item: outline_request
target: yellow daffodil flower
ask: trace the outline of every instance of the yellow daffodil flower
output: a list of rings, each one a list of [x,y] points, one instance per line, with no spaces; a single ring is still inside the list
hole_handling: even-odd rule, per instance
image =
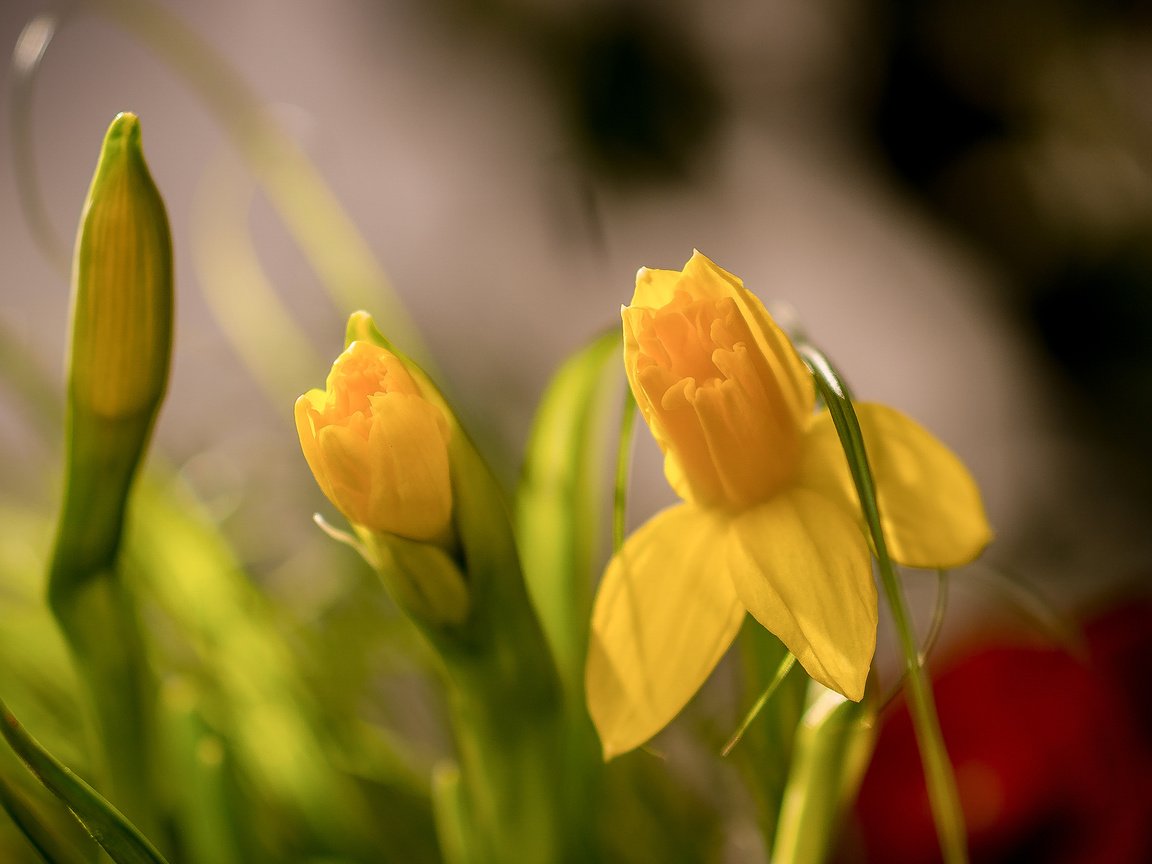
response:
[[[403,363],[388,350],[367,341],[353,341],[335,362],[327,379],[325,390],[311,389],[297,400],[294,411],[297,430],[306,460],[326,497],[354,524],[371,532],[391,534],[417,541],[443,541],[449,536],[452,507],[448,446],[451,431],[441,407],[425,398]]]
[[[607,759],[642,744],[669,723],[707,678],[740,630],[746,611],[780,639],[813,679],[853,700],[861,700],[876,642],[877,598],[859,504],[829,412],[816,413],[813,379],[789,340],[742,281],[697,252],[681,272],[641,268],[632,304],[622,310],[626,373],[640,410],[665,456],[665,477],[684,502],[662,511],[635,532],[610,562],[595,600],[586,679],[588,705]],[[975,483],[958,459],[924,429],[892,409],[872,404],[855,404],[876,482],[884,530],[894,560],[910,566],[942,568],[966,564],[979,554],[991,537]]]

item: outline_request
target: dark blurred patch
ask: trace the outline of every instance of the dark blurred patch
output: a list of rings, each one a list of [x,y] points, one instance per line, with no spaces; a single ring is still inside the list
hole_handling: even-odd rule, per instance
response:
[[[558,90],[572,140],[585,166],[605,179],[618,182],[673,179],[687,175],[712,137],[719,115],[719,99],[707,68],[688,39],[651,13],[637,8],[614,7],[589,14],[553,33],[554,49],[540,57]]]
[[[1144,185],[1152,175],[1152,122],[1139,111],[1148,79],[1144,58],[1152,50],[1151,3],[1081,0],[968,0],[891,1],[879,19],[889,21],[881,83],[865,134],[909,192],[1000,267],[1006,292],[1002,302],[1019,319],[1022,331],[1046,353],[1069,398],[1065,408],[1117,479],[1117,490],[1144,507],[1152,507],[1152,462],[1143,452],[1152,434],[1152,212]]]
[[[951,165],[973,147],[989,138],[1005,134],[1005,118],[999,113],[976,102],[954,87],[910,34],[902,33],[893,41],[884,83],[873,117],[875,137],[892,171],[913,189],[930,188]]]
[[[1152,424],[1152,322],[1152,260],[1142,247],[1123,249],[1099,261],[1070,261],[1047,282],[1044,289],[1032,298],[1031,315],[1049,355],[1077,385],[1095,411],[1122,413],[1126,419],[1125,432],[1136,432],[1132,420],[1141,428]],[[1147,443],[1141,435],[1127,444]]]
[[[551,91],[566,130],[569,149],[564,156],[593,179],[619,186],[676,181],[687,177],[704,158],[722,115],[720,94],[712,73],[678,14],[654,3],[618,2],[575,4],[522,3],[511,0],[444,0],[444,10],[456,26],[471,28],[481,24],[508,41],[534,64]]]

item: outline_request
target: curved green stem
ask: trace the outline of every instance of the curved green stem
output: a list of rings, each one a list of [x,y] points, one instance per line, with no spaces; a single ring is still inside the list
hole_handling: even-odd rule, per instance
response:
[[[965,864],[968,860],[964,820],[952,767],[945,748],[929,680],[921,661],[919,648],[904,594],[884,537],[873,479],[858,419],[846,390],[837,373],[822,353],[807,344],[798,348],[812,372],[818,389],[829,410],[845,451],[876,555],[882,587],[890,607],[905,663],[908,703],[923,764],[930,803],[944,860],[948,864]]]
[[[874,540],[879,536],[877,551],[881,581],[899,639],[906,667],[906,692],[918,745],[921,753],[930,802],[946,864],[962,864],[967,861],[966,832],[955,779],[943,740],[930,683],[920,659],[917,640],[901,585],[890,557],[882,545],[882,534],[873,531]]]

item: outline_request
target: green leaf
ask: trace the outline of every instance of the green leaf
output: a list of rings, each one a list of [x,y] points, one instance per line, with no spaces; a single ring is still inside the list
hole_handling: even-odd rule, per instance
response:
[[[435,766],[433,772],[432,798],[439,844],[446,864],[473,864],[475,857],[471,845],[467,803],[458,766],[452,762],[442,762]]]
[[[780,814],[771,860],[780,864],[822,864],[830,850],[830,841],[836,834],[837,821],[848,803],[854,798],[870,756],[875,733],[872,712],[866,703],[853,702],[815,683],[811,683],[808,708],[796,733],[792,764]]]
[[[603,531],[605,424],[619,380],[620,331],[614,328],[568,359],[554,375],[537,410],[517,495],[516,520],[522,563],[530,593],[556,658],[560,673],[572,697],[582,703],[583,679],[594,578]]]
[[[26,732],[4,703],[0,700],[0,732],[15,753],[48,790],[59,797],[90,834],[104,849],[116,864],[166,864],[165,860],[149,841],[115,808],[82,780],[57,760]]]
[[[0,777],[0,804],[31,846],[35,849],[41,858],[49,864],[88,864],[88,860],[65,840],[42,818],[35,805],[28,797],[5,778]]]

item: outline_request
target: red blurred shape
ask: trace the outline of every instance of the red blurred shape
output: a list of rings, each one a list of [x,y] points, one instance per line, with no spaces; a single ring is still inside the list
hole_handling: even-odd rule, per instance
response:
[[[1010,644],[985,645],[958,660],[935,679],[934,686],[943,734],[954,765],[967,823],[972,864],[1152,864],[1152,600],[1120,606],[1086,624],[1086,659],[1075,658],[1063,650]],[[856,809],[865,860],[879,864],[924,864],[941,861],[910,718],[902,702],[887,712]],[[843,860],[859,859],[844,849]]]

